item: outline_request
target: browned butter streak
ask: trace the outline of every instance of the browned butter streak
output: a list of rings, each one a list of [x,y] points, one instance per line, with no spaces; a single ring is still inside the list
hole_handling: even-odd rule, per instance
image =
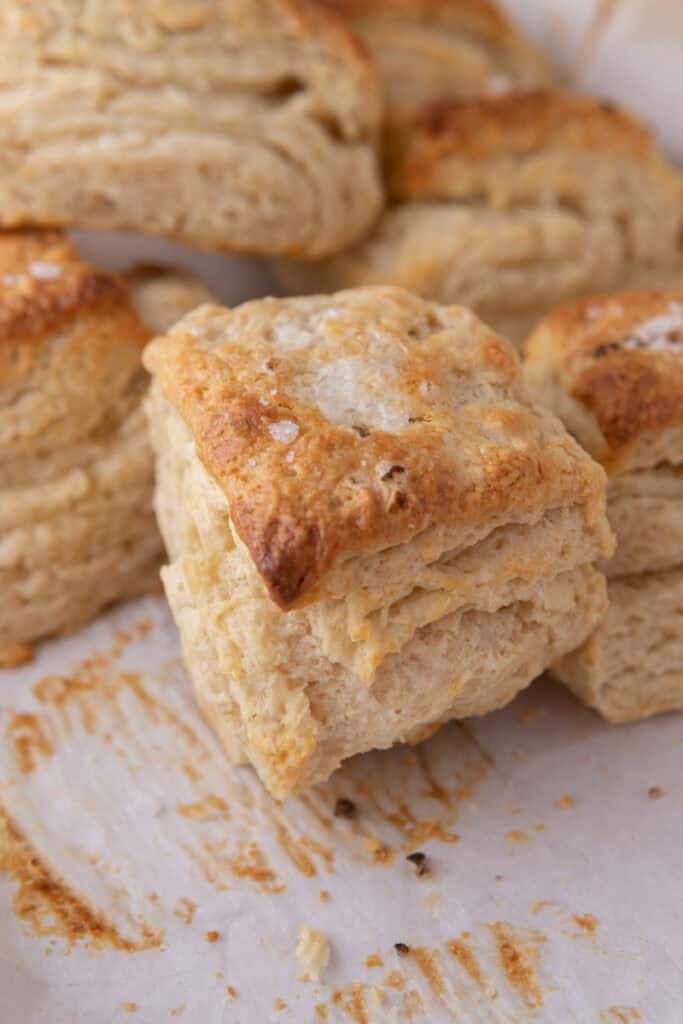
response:
[[[437,951],[428,949],[423,947],[411,947],[412,957],[429,984],[433,992],[440,1000],[446,995],[446,987],[444,977],[440,965],[439,955]]]
[[[13,906],[16,916],[27,925],[34,934],[40,936],[55,936],[65,939],[70,949],[75,943],[82,943],[93,949],[114,949],[134,952],[161,946],[164,934],[142,923],[142,940],[138,943],[134,943],[120,935],[112,924],[101,914],[94,912],[77,897],[50,871],[6,814],[0,810],[0,869],[17,885],[13,894]]]
[[[200,821],[213,820],[220,818],[229,819],[230,815],[228,804],[222,798],[215,794],[208,794],[194,803],[176,805],[176,811],[181,815],[192,820]]]
[[[470,932],[463,932],[457,938],[446,943],[446,947],[453,956],[475,983],[483,989],[487,988],[487,982],[478,959],[472,947],[468,941],[470,937]],[[493,995],[489,998],[496,998]]]
[[[546,941],[539,932],[527,931],[524,937],[520,937],[508,923],[496,922],[488,926],[495,940],[499,962],[510,985],[519,993],[530,1008],[540,1008],[543,1004],[543,995],[536,977],[536,970],[539,958],[539,945]]]
[[[594,916],[588,913],[580,915],[573,915],[572,918],[573,922],[586,933],[592,936],[594,936],[597,930],[599,922]]]
[[[620,1006],[614,1006],[600,1012],[600,1024],[633,1024],[633,1022],[638,1022],[642,1020],[642,1015],[635,1007]]]
[[[343,988],[335,990],[332,997],[332,1002],[337,1006],[350,1018],[358,1024],[372,1024],[365,998],[365,985],[354,983]]]
[[[5,734],[6,739],[13,752],[18,769],[23,774],[29,774],[35,771],[41,761],[51,757],[54,753],[54,745],[46,732],[45,726],[40,717],[31,713],[15,713],[11,717],[6,727]]]

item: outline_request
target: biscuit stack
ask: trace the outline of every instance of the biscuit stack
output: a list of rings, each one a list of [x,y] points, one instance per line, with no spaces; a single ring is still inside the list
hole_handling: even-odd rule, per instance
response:
[[[683,706],[683,291],[648,291],[616,294],[558,308],[535,330],[527,346],[525,377],[535,397],[562,417],[570,431],[608,471],[608,514],[619,544],[615,556],[601,565],[608,577],[609,609],[603,621],[587,642],[556,665],[553,672],[579,696],[613,722],[629,721]]]
[[[147,348],[144,361],[154,376],[149,409],[157,463],[157,514],[172,562],[162,574],[199,702],[234,760],[250,760],[271,792],[280,799],[329,775],[345,756],[421,737],[445,721],[500,708],[548,665],[583,641],[605,610],[604,579],[591,562],[613,550],[605,513],[605,475],[553,417],[531,407],[521,383],[519,361],[512,347],[461,307],[443,308],[397,289],[360,289],[326,297],[250,302],[232,311],[211,306],[195,311]]]

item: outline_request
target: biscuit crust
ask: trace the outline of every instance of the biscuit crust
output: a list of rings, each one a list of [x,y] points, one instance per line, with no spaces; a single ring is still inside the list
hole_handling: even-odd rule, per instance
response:
[[[320,0],[321,5],[341,16],[360,36],[378,66],[389,110],[412,108],[434,100],[550,82],[553,76],[547,62],[498,6],[488,0],[341,0]]]
[[[552,405],[585,447],[613,473],[654,466],[661,460],[677,466],[683,461],[683,290],[644,290],[600,296],[559,307],[544,320],[532,334],[527,343],[525,369],[527,381],[540,400]]]
[[[308,0],[142,0],[95,0],[9,0],[0,7],[0,144],[4,152],[0,178],[0,223],[5,227],[45,225],[138,231],[170,237],[201,248],[316,257],[346,246],[368,230],[382,203],[375,148],[381,101],[375,72],[361,47],[339,21]]]
[[[518,360],[513,348],[461,308],[442,309],[398,289],[378,288],[296,300],[265,299],[230,310],[214,308],[198,310],[146,349],[145,362],[164,395],[190,428],[200,460],[228,499],[232,522],[274,599],[283,609],[296,605],[336,563],[355,554],[404,542],[432,524],[468,526],[488,519],[575,502],[587,505],[602,500],[604,474],[569,437],[556,419],[530,407],[520,383]]]

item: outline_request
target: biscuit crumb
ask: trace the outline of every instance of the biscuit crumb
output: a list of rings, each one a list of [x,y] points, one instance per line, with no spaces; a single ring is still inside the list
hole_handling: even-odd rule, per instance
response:
[[[351,819],[356,817],[357,813],[357,807],[355,803],[349,799],[345,798],[339,798],[336,802],[334,808],[334,813],[335,817],[341,817]]]
[[[323,933],[302,925],[299,930],[299,938],[296,948],[296,956],[303,971],[314,980],[319,980],[322,971],[329,963],[331,952],[327,938]]]
[[[556,808],[566,810],[573,809],[575,806],[575,801],[573,797],[568,794],[563,794],[556,802]]]
[[[329,900],[329,892],[326,890],[321,890],[319,894],[319,899],[321,903],[327,903]]]
[[[406,944],[402,942],[398,942],[394,944],[394,948],[399,956],[405,956],[409,955],[410,951],[410,947]]]
[[[648,790],[648,797],[652,800],[657,800],[662,798],[665,792],[658,786],[651,786]]]
[[[426,855],[420,851],[416,851],[406,856],[406,860],[410,862],[413,866],[417,877],[422,877],[428,873],[429,869]]]
[[[226,990],[227,994],[233,999],[237,998],[238,994],[232,985],[227,985]]]
[[[208,943],[215,943],[219,938],[219,932],[214,930],[206,932],[205,938]]]

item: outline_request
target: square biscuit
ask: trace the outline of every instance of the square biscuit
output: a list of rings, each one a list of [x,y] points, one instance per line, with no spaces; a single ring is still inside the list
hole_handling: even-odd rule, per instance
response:
[[[86,263],[60,232],[44,231],[6,233],[0,237],[0,664],[10,665],[30,655],[32,641],[75,627],[114,601],[157,588],[162,546],[152,509],[153,461],[141,404],[148,382],[140,356],[151,334],[143,320],[148,314],[165,326],[194,306],[198,292],[188,288],[168,294],[170,272],[145,276],[142,318],[123,280]],[[136,297],[143,283],[136,277]]]
[[[608,585],[609,609],[600,625],[585,643],[554,666],[553,673],[585,703],[599,711],[609,722],[620,723],[635,721],[659,713],[683,708],[683,567],[656,572],[625,576],[610,580]]]
[[[613,549],[605,514],[605,475],[553,417],[530,405],[523,387],[517,353],[466,309],[440,307],[398,289],[377,287],[303,299],[265,299],[235,308],[203,307],[146,347],[145,364],[154,376],[148,408],[157,462],[156,510],[172,563],[162,573],[200,704],[234,760],[250,760],[271,792],[281,798],[330,775],[344,757],[409,738],[448,718],[482,713],[506,703],[552,661],[581,642],[605,609],[604,580],[591,563]]]
[[[608,514],[618,542],[616,555],[604,568],[610,577],[658,570],[683,564],[683,290],[649,290],[612,294],[561,306],[540,323],[527,342],[524,374],[528,387],[536,399],[557,414],[585,449],[604,466],[608,474]]]
[[[382,283],[404,286],[429,299],[466,305],[516,344],[521,344],[535,324],[558,303],[618,287],[682,286],[683,179],[658,151],[646,128],[627,112],[591,97],[550,88],[512,89],[497,95],[466,96],[428,103],[420,109],[391,113],[385,132],[386,184],[390,202],[370,234],[346,251],[312,265],[284,263],[277,270],[286,288],[301,293]]]

